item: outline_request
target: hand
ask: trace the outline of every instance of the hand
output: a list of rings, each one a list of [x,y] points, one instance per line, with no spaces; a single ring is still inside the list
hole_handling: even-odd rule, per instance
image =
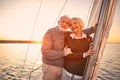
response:
[[[69,49],[68,46],[65,46],[64,50],[63,51],[65,56],[70,55],[68,54],[73,54],[70,47]]]
[[[94,25],[95,31],[97,29],[98,23],[98,22]]]
[[[92,48],[94,48],[93,43],[91,43],[89,49],[85,54],[86,58],[88,56],[90,56],[94,54],[95,54],[95,50]]]

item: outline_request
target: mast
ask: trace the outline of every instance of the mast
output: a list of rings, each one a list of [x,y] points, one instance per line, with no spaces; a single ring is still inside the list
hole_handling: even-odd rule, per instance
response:
[[[95,24],[95,22],[98,22],[99,23],[97,27],[96,33],[95,33],[93,42],[94,44],[94,48],[96,52],[96,54],[90,57],[88,60],[85,70],[83,77],[83,80],[96,80],[98,72],[99,66],[100,66],[100,62],[102,58],[103,53],[108,37],[109,33],[112,23],[115,10],[117,2],[117,0],[95,0],[93,7],[93,9],[91,13],[90,19],[88,24],[90,25],[91,24]],[[95,7],[96,5],[97,7],[97,8]],[[96,16],[93,16],[94,15]]]

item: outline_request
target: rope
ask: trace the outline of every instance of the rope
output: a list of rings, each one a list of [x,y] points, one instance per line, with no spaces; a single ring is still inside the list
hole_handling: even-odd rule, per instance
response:
[[[36,17],[35,16],[34,26],[32,30],[31,37],[30,35],[30,40],[32,40],[33,35],[36,25],[36,24],[38,17],[41,7],[42,3],[42,0],[40,2],[38,11]],[[27,49],[24,62],[23,67],[23,69],[24,69],[27,58],[30,47],[30,45],[29,43]],[[23,71],[22,69],[22,71],[21,76],[23,72]]]
[[[30,80],[32,72],[36,71],[37,70],[43,66],[40,66],[35,69],[31,70],[29,77],[29,80]]]
[[[43,0],[41,0],[39,6],[38,12],[36,16],[33,29],[32,33],[33,35],[36,25],[36,24],[38,17],[41,7]],[[39,67],[33,70],[33,66],[34,67],[36,63],[34,63],[32,67],[30,72],[29,79],[30,80],[32,72],[33,72],[38,69],[41,67]],[[29,52],[29,48],[30,48],[28,45],[28,50]],[[34,61],[36,62],[38,58]],[[32,35],[31,38],[32,40]]]
[[[35,62],[32,67],[29,75],[29,80],[30,80],[32,72],[36,71],[37,70],[41,67],[41,65],[38,67],[34,69],[33,68],[38,60],[39,54],[38,56],[35,61]]]
[[[66,0],[63,6],[58,14],[58,15],[53,26],[55,26],[56,23],[59,17],[62,12],[68,1],[69,0]]]

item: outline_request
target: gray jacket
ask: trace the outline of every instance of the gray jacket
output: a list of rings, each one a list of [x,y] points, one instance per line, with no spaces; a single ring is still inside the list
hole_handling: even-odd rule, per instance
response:
[[[64,61],[63,56],[64,58],[63,48],[64,50],[64,32],[63,32],[57,27],[53,28],[52,28],[47,31],[43,38],[43,42],[41,50],[42,52],[42,59],[43,63],[46,63],[47,64],[56,66],[61,67],[63,66]],[[84,31],[84,33],[91,35],[90,34],[94,33],[94,27],[91,27],[82,31]]]

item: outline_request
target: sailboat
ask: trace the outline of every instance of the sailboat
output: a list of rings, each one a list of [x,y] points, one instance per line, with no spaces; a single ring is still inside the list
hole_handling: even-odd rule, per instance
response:
[[[103,53],[104,49],[106,45],[107,40],[108,38],[110,29],[112,25],[114,15],[117,2],[117,0],[94,0],[94,3],[91,11],[90,16],[88,23],[88,26],[94,25],[97,21],[98,23],[98,25],[96,31],[94,35],[93,44],[94,42],[94,48],[96,52],[96,54],[90,57],[88,60],[84,71],[83,80],[96,80],[99,68]],[[0,40],[0,43],[8,43],[6,44],[11,43],[29,43],[33,44],[35,43],[39,44],[37,43],[43,43],[41,42],[34,41],[28,40],[30,41],[26,40]],[[35,70],[31,71],[32,72]]]

